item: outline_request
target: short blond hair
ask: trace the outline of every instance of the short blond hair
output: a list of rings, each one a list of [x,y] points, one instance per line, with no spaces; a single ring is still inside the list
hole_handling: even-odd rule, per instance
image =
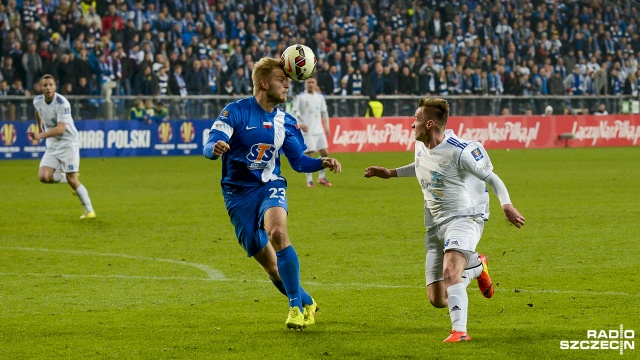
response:
[[[424,98],[419,100],[419,107],[425,108],[425,114],[427,118],[432,120],[436,123],[437,127],[442,129],[445,128],[447,123],[450,112],[450,107],[448,103],[445,99],[437,98]]]
[[[275,58],[270,58],[266,57],[261,59],[256,63],[255,63],[252,75],[253,91],[254,97],[260,89],[260,81],[265,80],[269,80],[272,74],[273,69],[278,68],[282,68],[280,60]]]

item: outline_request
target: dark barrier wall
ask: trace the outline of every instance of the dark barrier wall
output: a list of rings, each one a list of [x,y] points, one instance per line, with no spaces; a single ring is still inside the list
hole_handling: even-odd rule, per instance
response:
[[[212,121],[208,120],[197,120],[173,121],[157,124],[147,125],[139,122],[125,121],[108,121],[84,120],[75,122],[79,134],[81,153],[82,157],[148,156],[173,155],[202,155],[203,139],[206,141]],[[30,141],[27,136],[27,132],[36,130],[35,122],[0,122],[0,159],[23,158],[40,158],[45,150],[45,141]]]

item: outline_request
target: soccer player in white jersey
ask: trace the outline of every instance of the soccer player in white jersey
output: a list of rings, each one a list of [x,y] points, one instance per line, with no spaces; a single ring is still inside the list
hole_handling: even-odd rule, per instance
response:
[[[493,166],[486,151],[479,142],[462,140],[446,127],[449,114],[449,105],[445,99],[426,98],[419,101],[419,106],[414,115],[415,120],[412,126],[416,139],[414,163],[395,169],[373,166],[365,169],[365,177],[378,177],[383,178],[416,176],[424,194],[426,234],[425,238],[426,256],[425,268],[427,291],[431,304],[438,308],[448,307],[453,330],[443,342],[456,342],[472,340],[467,331],[468,298],[466,288],[473,278],[478,278],[479,290],[489,299],[494,293],[493,284],[489,276],[486,256],[475,251],[484,227],[484,221],[488,220],[488,205],[489,199],[485,184],[489,185],[497,196],[508,221],[519,228],[524,225],[525,219],[511,203],[508,191],[503,182],[493,171]]]
[[[306,91],[296,96],[294,100],[291,113],[297,119],[299,127],[302,131],[304,140],[307,147],[305,154],[309,156],[318,151],[321,157],[328,157],[328,143],[327,138],[330,134],[329,121],[327,107],[324,96],[318,90],[316,78],[310,78],[306,80]],[[327,186],[333,186],[325,177],[325,169],[321,169],[318,174],[318,183]],[[307,187],[315,187],[311,173],[306,173]]]
[[[33,104],[36,110],[36,116],[38,132],[29,132],[28,136],[35,140],[46,139],[46,150],[40,164],[38,175],[40,181],[45,184],[68,182],[74,193],[80,200],[84,208],[84,213],[80,219],[91,219],[96,217],[87,189],[79,181],[78,174],[80,161],[78,133],[71,115],[70,104],[66,98],[56,92],[55,78],[47,73],[39,81],[44,94],[34,97]]]

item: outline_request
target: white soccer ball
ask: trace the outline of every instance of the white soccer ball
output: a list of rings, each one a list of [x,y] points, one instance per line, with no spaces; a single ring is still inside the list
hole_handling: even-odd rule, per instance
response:
[[[290,46],[284,50],[281,56],[281,64],[285,73],[293,80],[302,81],[308,79],[315,73],[317,60],[315,55],[309,47],[300,44]]]

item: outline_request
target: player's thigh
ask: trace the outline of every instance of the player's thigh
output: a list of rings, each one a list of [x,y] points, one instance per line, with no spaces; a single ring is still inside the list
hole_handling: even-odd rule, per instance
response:
[[[319,150],[324,150],[328,149],[328,141],[325,134],[319,134],[321,135],[317,135],[317,143],[316,143],[318,151]]]
[[[286,182],[282,181],[273,181],[263,186],[263,196],[261,200],[259,212],[260,223],[267,234],[276,251],[289,245],[287,231],[288,202],[286,194]]]
[[[61,170],[66,173],[75,173],[79,172],[80,160],[80,156],[79,147],[73,147],[65,150],[60,153],[59,158],[61,165]]]
[[[441,227],[438,233],[439,237],[443,239],[444,243],[444,251],[459,250],[474,252],[481,237],[484,224],[484,222],[481,217],[473,218],[469,217],[456,219]]]
[[[434,234],[427,233],[424,240],[426,252],[425,267],[425,273],[426,285],[428,286],[436,282],[444,280],[443,273],[443,265],[444,247],[442,241]]]
[[[254,191],[239,198],[225,198],[225,204],[239,244],[246,250],[247,256],[252,257],[263,249],[268,242],[268,238],[266,232],[261,228],[260,207],[259,209],[260,199],[260,191]]]
[[[317,150],[314,143],[313,142],[313,136],[310,134],[306,133],[302,135],[304,136],[303,137],[305,145],[308,148],[305,150],[305,154],[312,153],[316,151],[318,151]]]
[[[324,148],[320,147],[319,138],[319,136],[317,135],[309,134],[305,134],[304,137],[305,143],[307,147],[307,152],[316,152]]]
[[[61,167],[61,163],[57,156],[53,153],[47,149],[44,154],[40,162],[39,169],[39,173],[40,177],[48,175],[52,175],[55,170],[59,170]]]
[[[286,182],[282,181],[273,181],[238,198],[226,198],[225,202],[230,219],[235,229],[236,236],[240,245],[246,250],[249,257],[253,256],[263,249],[269,241],[269,237],[264,227],[265,215],[269,209],[276,207],[284,209],[285,218],[284,225],[286,230],[286,213],[288,209],[286,194]],[[270,224],[275,223],[282,223],[283,221],[280,217],[276,217]]]

